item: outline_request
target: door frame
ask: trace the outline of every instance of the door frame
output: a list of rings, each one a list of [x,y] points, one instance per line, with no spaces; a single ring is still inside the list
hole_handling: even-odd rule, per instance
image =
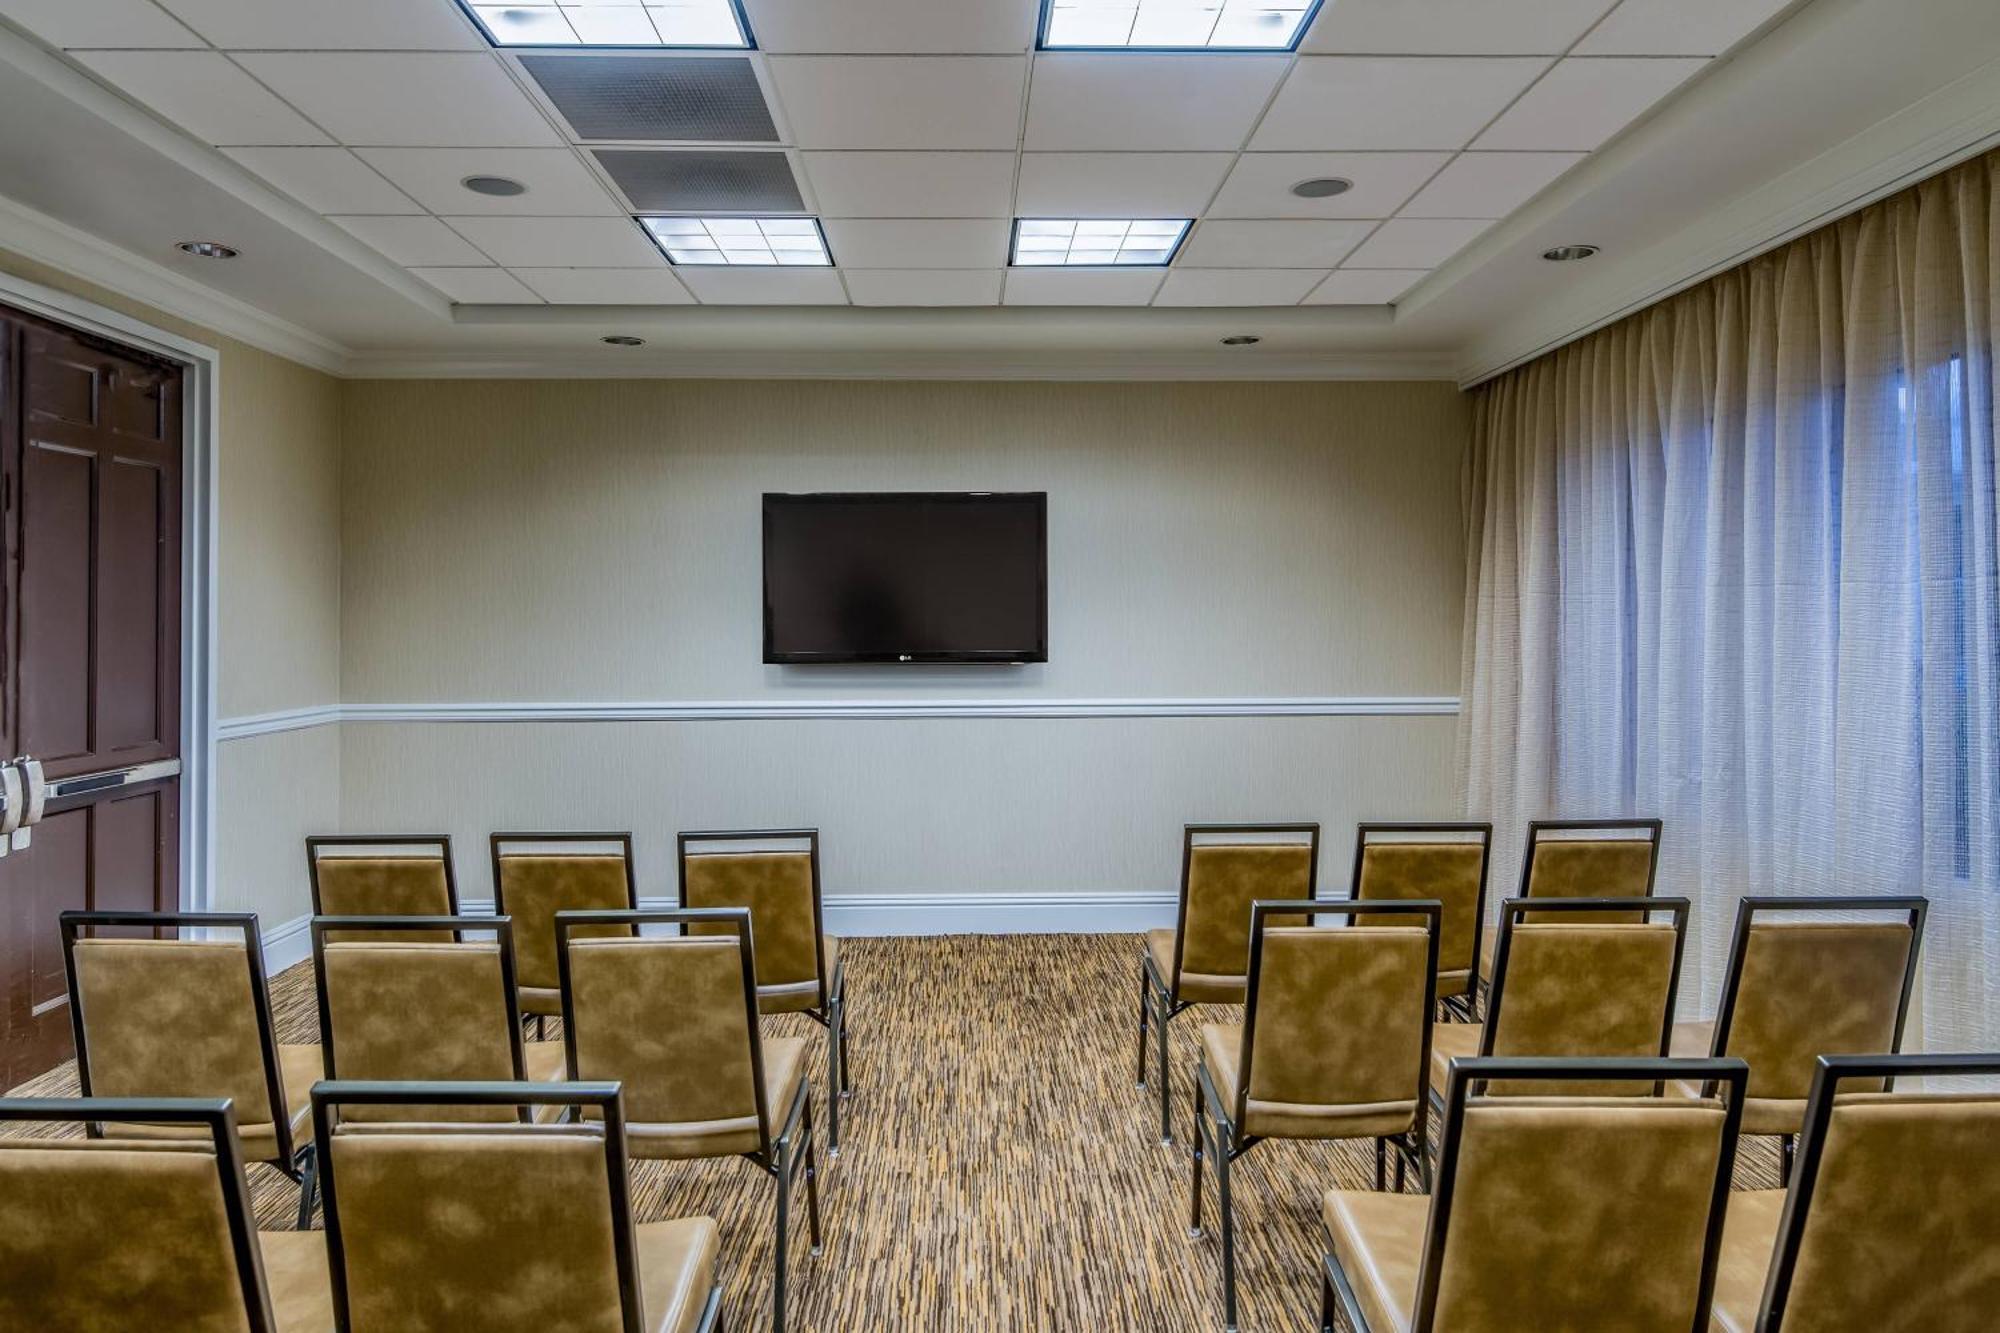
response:
[[[217,631],[215,596],[218,556],[215,499],[217,495],[220,355],[217,349],[82,297],[0,271],[0,303],[175,361],[183,367],[182,548],[180,858],[180,909],[208,910],[214,900],[215,782],[217,743],[216,691]]]

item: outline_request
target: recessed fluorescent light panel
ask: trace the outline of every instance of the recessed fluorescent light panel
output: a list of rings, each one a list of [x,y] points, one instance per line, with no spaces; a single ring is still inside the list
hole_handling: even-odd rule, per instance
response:
[[[697,266],[829,266],[833,263],[817,219],[809,218],[695,217],[649,217],[640,219],[674,265]]]
[[[1187,219],[1144,220],[1122,219],[1016,219],[1009,264],[1019,267],[1164,267],[1170,263],[1192,223]]]
[[[753,45],[737,0],[514,0],[510,3],[492,3],[488,0],[460,0],[496,47],[743,48]]]
[[[1039,44],[1041,49],[1237,50],[1294,50],[1324,0],[1043,0]]]

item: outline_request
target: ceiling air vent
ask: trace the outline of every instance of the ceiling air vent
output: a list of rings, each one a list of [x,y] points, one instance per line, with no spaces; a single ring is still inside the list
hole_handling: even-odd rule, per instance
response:
[[[785,153],[770,151],[710,151],[603,149],[594,154],[638,213],[737,213],[778,214],[804,212],[804,203]]]
[[[648,141],[778,142],[778,135],[749,59],[740,58],[525,55],[518,59],[581,140]]]

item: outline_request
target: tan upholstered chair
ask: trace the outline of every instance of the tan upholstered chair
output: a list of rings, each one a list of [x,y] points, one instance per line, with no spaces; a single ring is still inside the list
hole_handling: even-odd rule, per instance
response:
[[[1745,1134],[1781,1135],[1781,1178],[1788,1179],[1817,1056],[1840,1054],[1872,1055],[1899,1052],[1927,915],[1927,899],[1911,897],[1744,898],[1740,903],[1716,1020],[1675,1025],[1673,1053],[1729,1055],[1746,1060],[1751,1070],[1743,1127]]]
[[[490,840],[496,913],[513,920],[514,963],[521,1013],[535,1017],[537,1037],[545,1036],[545,1018],[561,1015],[562,999],[554,920],[561,911],[637,910],[638,902],[630,833],[494,833]],[[626,933],[618,928],[605,928],[612,933]]]
[[[326,1147],[326,1242],[333,1303],[341,1333],[447,1333],[557,1329],[589,1333],[711,1333],[720,1323],[716,1225],[706,1217],[634,1225],[619,1090],[615,1083],[374,1083],[343,1081],[320,1084],[313,1099],[317,1131]],[[594,1123],[505,1123],[523,1103],[586,1107]],[[412,1112],[448,1108],[452,1124],[411,1122]],[[499,1109],[503,1122],[468,1124],[483,1109]]]
[[[1707,1326],[1737,1137],[1744,1068],[1739,1061],[1652,1060],[1469,1059],[1456,1064],[1446,1085],[1438,1179],[1431,1198],[1363,1191],[1331,1191],[1322,1209],[1330,1244],[1322,1265],[1321,1329],[1334,1330],[1336,1309],[1357,1333],[1520,1333],[1521,1329],[1616,1330],[1620,1333],[1691,1333]],[[1495,1098],[1470,1095],[1475,1085],[1624,1087],[1625,1096]],[[1652,1098],[1654,1087],[1680,1077],[1716,1081],[1732,1093],[1719,1099]]]
[[[840,1141],[840,1100],[849,1095],[845,978],[839,940],[824,934],[818,830],[686,832],[677,835],[680,905],[686,908],[744,908],[750,911],[756,956],[759,1011],[764,1014],[803,1013],[828,1030],[829,1156],[838,1156]]]
[[[1983,1333],[1993,1327],[2000,1304],[2000,1264],[1993,1256],[2000,1223],[2000,1090],[1883,1092],[1884,1080],[2000,1075],[2000,1053],[1963,1055],[1829,1056],[1818,1059],[1802,1130],[1799,1168],[1789,1190],[1740,1191],[1731,1196],[1715,1296],[1713,1328],[1724,1333],[1873,1333],[1877,1330],[1920,1329],[1946,1333]]]
[[[1659,819],[1534,820],[1528,826],[1517,896],[1525,898],[1631,898],[1651,896],[1655,888],[1662,823]],[[1486,976],[1495,973],[1491,938],[1485,943]],[[1638,919],[1627,914],[1618,919]]]
[[[1171,1143],[1168,1022],[1195,1004],[1240,1004],[1247,989],[1251,905],[1258,900],[1310,900],[1316,895],[1319,824],[1292,824],[1214,824],[1185,826],[1176,928],[1148,931],[1142,951],[1138,1041],[1138,1087],[1147,1087],[1148,1029],[1155,1035],[1162,1144]]]
[[[1453,1013],[1475,1021],[1481,984],[1482,947],[1492,831],[1490,822],[1399,822],[1361,824],[1357,831],[1351,897],[1365,901],[1418,899],[1440,901],[1443,910],[1438,965],[1437,998]],[[1367,913],[1356,918],[1356,925],[1395,924],[1396,917]]]
[[[566,1055],[561,1041],[524,1042],[516,1004],[510,920],[504,917],[315,917],[311,924],[324,1074],[327,1079],[374,1081],[552,1081],[566,1078]],[[357,1105],[349,1118],[398,1115],[413,1119],[447,1119],[446,1108]],[[460,1106],[451,1111],[478,1119],[515,1118],[513,1110],[489,1106]],[[454,940],[467,931],[493,933],[494,939]]]
[[[1367,930],[1312,925],[1274,926],[1271,919],[1301,920],[1295,902],[1254,903],[1244,1023],[1203,1025],[1195,1083],[1190,1236],[1200,1237],[1203,1157],[1213,1162],[1220,1219],[1226,1327],[1236,1328],[1237,1314],[1231,1163],[1264,1139],[1375,1139],[1377,1189],[1383,1186],[1385,1144],[1395,1143],[1397,1189],[1403,1187],[1406,1161],[1416,1163],[1420,1179],[1428,1182],[1426,1085],[1443,908],[1434,899],[1320,904],[1304,920],[1333,915],[1384,927]]]
[[[1690,905],[1685,898],[1652,897],[1629,899],[1512,899],[1502,904],[1494,978],[1483,1024],[1439,1024],[1432,1030],[1431,1085],[1433,1098],[1441,1098],[1452,1059],[1474,1056],[1559,1057],[1641,1057],[1667,1055]],[[1616,1087],[1537,1087],[1543,1093],[1617,1095],[1635,1086],[1622,1080]],[[1484,1091],[1507,1093],[1522,1090],[1498,1086]]]
[[[0,1123],[51,1125],[83,1121],[104,1137],[0,1137],[0,1329],[85,1333],[101,1330],[246,1330],[255,1333],[325,1333],[333,1320],[324,1243],[314,1231],[257,1233],[231,1103],[226,1099],[86,1098],[0,1101]],[[176,1131],[170,1143],[153,1136],[163,1127]],[[128,1126],[145,1137],[127,1137]]]
[[[232,1101],[244,1156],[273,1166],[300,1184],[299,1228],[310,1225],[315,1195],[308,1092],[322,1072],[320,1047],[276,1043],[258,920],[255,914],[68,911],[60,919],[80,1089],[85,1097],[144,1098],[226,1098]],[[203,1137],[205,1128],[185,1122],[156,1126],[130,1121],[121,1132],[124,1137],[169,1141]],[[116,929],[148,929],[154,938],[109,938],[96,933]],[[225,938],[158,938],[167,929]]]
[[[449,835],[327,835],[307,837],[306,849],[314,916],[378,917],[453,916],[458,913],[458,896]]]
[[[804,1067],[808,1043],[802,1038],[763,1038],[759,1030],[751,917],[745,909],[681,909],[668,911],[564,912],[557,919],[565,1039],[571,1079],[614,1080],[623,1085],[627,1149],[636,1158],[685,1160],[743,1155],[772,1177],[777,1191],[773,1328],[783,1333],[793,1187],[803,1171],[813,1254],[821,1247],[810,1087]],[[645,926],[729,927],[729,934],[643,936]],[[622,937],[606,937],[606,927],[621,928]]]

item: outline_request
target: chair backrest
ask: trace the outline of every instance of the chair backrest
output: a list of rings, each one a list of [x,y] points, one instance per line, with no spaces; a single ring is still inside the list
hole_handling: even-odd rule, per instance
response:
[[[1518,897],[1587,898],[1635,898],[1653,895],[1655,885],[1662,821],[1658,819],[1611,819],[1603,820],[1542,820],[1529,823]],[[1629,912],[1603,919],[1640,920]]]
[[[444,917],[458,914],[458,898],[449,835],[311,835],[305,841],[314,916],[383,917]]]
[[[0,1100],[0,1123],[48,1125],[79,1121],[112,1129],[110,1138],[0,1137],[0,1328],[26,1330],[155,1328],[224,1333],[264,1333],[275,1328],[231,1106],[226,1099],[79,1099]],[[120,1137],[115,1127],[127,1122],[180,1127],[189,1137],[170,1143]]]
[[[1538,899],[1511,899],[1503,903],[1489,1006],[1481,1038],[1481,1055],[1537,1057],[1642,1057],[1668,1054],[1690,902],[1684,898],[1651,897],[1632,899]],[[1636,1085],[1623,1081],[1602,1087],[1538,1085],[1541,1093],[1613,1096],[1631,1092]],[[1485,1090],[1496,1095],[1516,1095],[1522,1090],[1503,1085]]]
[[[1221,977],[1241,977],[1247,975],[1250,938],[1250,908],[1258,900],[1308,900],[1315,897],[1320,827],[1317,823],[1187,825],[1184,831],[1174,978],[1170,979],[1177,992],[1182,973]]]
[[[226,1098],[232,1102],[238,1131],[266,1125],[276,1132],[275,1160],[289,1162],[293,1150],[290,1117],[272,1110],[287,1106],[279,1065],[258,920],[255,914],[67,911],[60,918],[80,1088],[85,1097],[144,1098]],[[131,928],[157,932],[153,937],[108,937],[95,932]],[[144,1132],[200,1134],[200,1127],[176,1121],[176,1127]],[[199,932],[204,938],[159,938],[164,930]]]
[[[319,1084],[313,1094],[316,1136],[321,1146],[326,1234],[336,1323],[343,1332],[451,1333],[468,1328],[611,1330],[640,1333],[644,1319],[617,1084],[407,1084],[340,1081]],[[363,1106],[389,1107],[398,1121],[409,1107],[451,1105],[508,1109],[518,1104],[584,1106],[596,1123],[541,1124],[387,1123],[354,1115]]]
[[[1828,1056],[1817,1060],[1795,1175],[1781,1221],[1758,1327],[1771,1333],[1793,1330],[1919,1328],[1949,1333],[1991,1329],[2000,1299],[2000,1271],[1992,1252],[2000,1222],[2000,1091],[1850,1092],[1847,1087],[1877,1088],[1900,1077],[2000,1076],[2000,1053],[1962,1055]]]
[[[636,910],[638,902],[630,833],[494,833],[490,839],[496,912],[512,918],[517,985],[528,988],[553,989],[561,984],[554,929],[555,914],[564,911]],[[616,928],[605,928],[611,934],[626,933]]]
[[[1633,1060],[1472,1059],[1455,1061],[1446,1085],[1439,1165],[1419,1274],[1413,1333],[1510,1333],[1523,1329],[1616,1329],[1623,1333],[1682,1333],[1706,1329],[1740,1121],[1744,1068],[1738,1060]],[[1630,1096],[1489,1098],[1470,1095],[1477,1084],[1536,1087],[1629,1085]],[[1652,1098],[1653,1088],[1677,1078],[1719,1081],[1731,1091],[1723,1098]]]
[[[680,905],[686,908],[747,908],[756,945],[757,982],[760,988],[816,987],[820,1003],[826,1003],[823,917],[817,829],[680,833],[677,837]],[[689,926],[688,934],[727,933],[727,926]]]
[[[1272,918],[1298,919],[1294,904],[1259,902],[1252,907],[1252,936],[1235,1123],[1244,1125],[1250,1102],[1316,1107],[1408,1104],[1420,1123],[1427,1085],[1442,906],[1435,900],[1319,903],[1307,919],[1338,915],[1354,922],[1369,920],[1377,929],[1271,925]]]
[[[1741,1057],[1750,1065],[1750,1097],[1798,1100],[1808,1096],[1819,1055],[1894,1053],[1900,1047],[1929,905],[1923,897],[1831,897],[1744,899],[1739,903],[1735,932],[1712,1038],[1712,1053]],[[1825,920],[1831,912],[1851,919]]]
[[[556,923],[561,951],[564,1031],[571,1078],[616,1080],[623,1085],[625,1117],[635,1125],[705,1124],[719,1134],[753,1134],[764,1152],[770,1148],[750,917],[745,909],[684,909],[560,914]],[[728,936],[643,936],[639,930],[648,925],[731,927]],[[623,938],[605,938],[596,928],[615,925],[630,929]]]
[[[1361,823],[1357,832],[1351,896],[1358,901],[1437,900],[1442,906],[1438,964],[1440,994],[1477,993],[1492,831],[1490,822],[1424,823]],[[1400,925],[1394,915],[1364,914],[1355,917],[1356,926]]]
[[[328,1079],[371,1081],[522,1081],[526,1076],[511,958],[511,923],[506,917],[315,918],[311,924],[324,1070]],[[417,1106],[359,1102],[349,1109],[349,1119],[486,1120],[518,1118],[507,1108],[487,1105]],[[467,930],[494,932],[494,940],[453,940]]]

